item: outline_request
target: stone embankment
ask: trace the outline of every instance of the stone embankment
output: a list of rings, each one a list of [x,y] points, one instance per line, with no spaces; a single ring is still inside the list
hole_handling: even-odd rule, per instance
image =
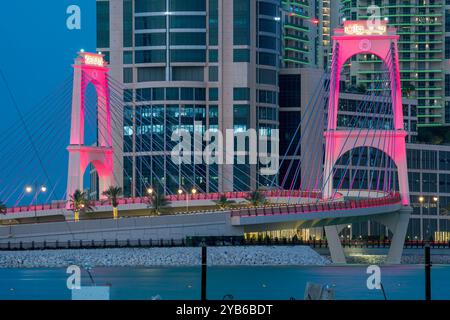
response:
[[[61,250],[25,251],[0,251],[0,268],[58,268],[73,265],[97,267],[140,267],[163,266],[197,266],[201,264],[201,248],[181,247],[183,248],[131,248],[109,249],[83,249]],[[248,247],[208,247],[208,264],[213,266],[236,265],[324,265],[331,262],[310,248],[305,246],[270,247],[266,246],[252,246]]]

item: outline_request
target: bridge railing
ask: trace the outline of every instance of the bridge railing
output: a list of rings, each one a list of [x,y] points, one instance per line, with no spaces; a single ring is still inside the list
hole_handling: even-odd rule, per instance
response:
[[[166,199],[171,202],[187,200],[188,196],[189,201],[202,200],[211,200],[209,201],[219,200],[223,195],[228,199],[245,199],[250,196],[251,192],[226,192],[222,193],[205,193],[173,195],[166,196]],[[260,192],[266,197],[281,197],[304,198],[309,198],[320,199],[323,194],[319,191],[281,190],[268,190]],[[27,212],[40,211],[57,210],[66,209],[66,202],[64,201],[55,203],[42,205],[33,205],[8,208],[6,212],[8,214]],[[119,205],[136,204],[144,204],[148,203],[148,197],[137,197],[135,198],[123,198],[118,200]],[[100,200],[98,201],[93,201],[91,206],[96,207],[109,206],[111,203],[107,200]]]
[[[245,199],[250,196],[251,192],[225,192],[223,193],[206,193],[171,195],[166,196],[166,200],[172,202],[189,200],[190,201],[205,200],[214,201],[219,200],[223,195],[228,199]],[[319,191],[301,191],[295,190],[291,191],[285,190],[270,190],[261,192],[264,196],[269,198],[278,197],[309,198],[320,199],[323,194]],[[137,197],[135,198],[123,198],[118,200],[119,205],[136,204],[148,204],[148,197]],[[99,201],[94,201],[92,206],[96,207],[107,206],[111,204],[106,200],[101,200]]]
[[[24,212],[41,211],[54,210],[65,209],[66,205],[66,202],[57,202],[59,203],[55,203],[42,205],[33,206],[35,205],[29,206],[25,206],[17,207],[7,208],[6,213],[9,214],[19,213]]]
[[[0,250],[5,251],[33,250],[72,249],[89,249],[112,248],[133,248],[172,247],[196,247],[202,245],[205,241],[208,246],[258,246],[265,245],[278,246],[295,245],[310,246],[314,248],[324,249],[328,247],[328,242],[324,239],[314,239],[306,240],[295,238],[276,238],[265,237],[245,239],[236,235],[235,237],[196,237],[184,239],[138,239],[116,240],[87,240],[47,241],[33,241],[29,242],[19,241],[11,241],[0,243]],[[391,243],[391,239],[366,240],[368,239],[341,239],[342,247],[349,248],[386,249],[390,247]],[[404,244],[404,249],[416,249],[423,250],[424,245],[428,244],[435,249],[446,249],[450,248],[450,241],[438,241],[406,240]]]
[[[237,210],[233,210],[231,214],[232,217],[247,217],[256,216],[275,215],[292,214],[307,213],[329,211],[345,210],[389,205],[393,204],[397,204],[401,202],[401,198],[399,193],[392,193],[387,196],[382,198],[354,200],[350,200],[337,202],[320,202],[313,204],[298,204],[288,205],[268,206],[252,208],[242,208]]]
[[[171,202],[182,201],[208,200],[212,201],[219,200],[223,195],[228,199],[245,199],[249,197],[252,192],[225,192],[223,193],[207,193],[172,195],[167,196],[166,199]],[[293,210],[302,210],[299,212],[305,212],[322,211],[326,209],[320,206],[332,205],[332,207],[326,207],[327,210],[332,210],[347,209],[341,204],[321,202],[317,204],[303,205],[294,205],[294,209],[282,204],[274,204],[273,207],[275,214],[283,214],[288,213]],[[298,198],[321,199],[322,195],[321,191],[281,190],[269,190],[260,192],[267,198]],[[37,211],[62,210],[66,209],[66,202],[62,201],[49,204],[33,206],[35,205],[8,208],[5,214],[12,214]],[[139,204],[148,204],[148,197],[137,197],[135,198],[122,198],[118,200],[118,205]],[[97,207],[110,206],[109,200],[100,200],[98,201],[92,201],[92,207]],[[337,193],[334,200],[342,198],[342,194]],[[277,212],[277,206],[281,206],[284,211]],[[380,199],[372,199],[376,201],[380,201]],[[366,201],[373,201],[371,199]]]

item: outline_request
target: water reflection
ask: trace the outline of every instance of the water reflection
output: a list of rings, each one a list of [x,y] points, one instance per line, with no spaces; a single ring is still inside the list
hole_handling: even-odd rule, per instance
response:
[[[360,299],[384,299],[383,292],[379,290],[368,290],[366,283],[368,276],[365,266],[269,266],[209,267],[208,272],[208,299],[223,300],[246,300],[250,299],[265,300],[302,300],[307,281],[328,286],[335,290],[335,298],[339,300]],[[153,300],[157,299],[168,300],[200,299],[200,267],[159,267],[155,268],[94,268],[90,271],[95,277],[96,285],[110,285],[112,299],[122,299]],[[66,300],[72,295],[66,286],[67,275],[64,269],[0,269],[0,299],[19,299]],[[381,266],[382,283],[388,299],[424,299],[424,280],[423,265],[402,265],[400,266]],[[432,271],[432,299],[450,299],[450,265],[434,265]],[[83,270],[82,285],[92,285],[89,275]]]

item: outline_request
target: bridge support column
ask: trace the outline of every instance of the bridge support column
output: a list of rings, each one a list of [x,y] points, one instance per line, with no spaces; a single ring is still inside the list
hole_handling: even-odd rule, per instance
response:
[[[115,181],[114,170],[114,150],[112,144],[111,115],[108,79],[107,74],[109,70],[102,54],[80,52],[74,64],[74,75],[72,108],[71,125],[70,144],[67,149],[69,153],[68,180],[67,185],[67,209],[70,209],[70,197],[77,190],[83,191],[83,176],[90,163],[94,166],[99,178],[98,193],[102,199],[102,193],[116,182],[119,185],[123,184],[121,180]],[[96,111],[98,119],[97,128],[97,140],[95,145],[91,146],[85,146],[85,140],[86,90],[89,83],[92,83],[97,93],[97,109]]]
[[[408,133],[404,130],[402,92],[398,54],[398,47],[399,35],[396,34],[396,30],[383,22],[381,33],[357,34],[351,31],[354,27],[366,30],[368,21],[346,21],[343,28],[335,29],[333,39],[333,52],[328,104],[328,123],[325,135],[326,142],[323,184],[323,199],[330,199],[333,195],[333,178],[335,170],[336,161],[347,152],[360,147],[370,147],[378,149],[387,154],[395,163],[398,169],[399,187],[403,205],[410,205],[406,156],[406,148],[405,139]],[[389,71],[393,117],[393,127],[385,130],[380,130],[372,128],[357,130],[353,130],[338,128],[338,121],[340,81],[340,75],[345,62],[357,54],[371,54],[383,60]]]
[[[325,226],[325,231],[330,252],[332,261],[334,263],[343,264],[347,264],[343,248],[339,237],[339,232],[345,227],[342,225],[333,225],[331,226]]]
[[[375,218],[374,220],[386,226],[390,229],[393,234],[393,237],[391,241],[391,244],[386,262],[388,264],[400,264],[405,240],[410,217],[412,211],[412,207],[403,207],[400,211],[394,214],[390,214],[383,216]]]

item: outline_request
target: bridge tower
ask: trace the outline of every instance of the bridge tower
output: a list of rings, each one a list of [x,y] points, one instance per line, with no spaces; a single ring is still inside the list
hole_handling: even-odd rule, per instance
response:
[[[407,134],[404,129],[403,118],[402,95],[398,54],[398,36],[395,29],[388,27],[386,21],[345,21],[343,28],[335,29],[333,39],[333,50],[328,111],[328,120],[327,129],[324,134],[326,143],[325,154],[323,190],[323,199],[330,199],[333,195],[333,169],[339,157],[352,149],[360,147],[367,147],[378,148],[389,156],[397,166],[400,192],[403,207],[399,212],[381,216],[374,216],[373,220],[385,225],[393,232],[393,236],[387,262],[392,263],[400,263],[405,238],[411,210],[410,205],[405,139]],[[344,64],[348,59],[357,54],[372,54],[383,60],[387,64],[390,79],[393,114],[393,130],[379,130],[363,129],[358,132],[347,130],[337,130],[337,119],[340,84],[340,74]],[[338,235],[343,226],[327,226],[325,229],[333,262],[345,263],[345,258],[341,243]]]
[[[364,146],[368,147],[379,148],[389,156],[395,163],[398,169],[399,189],[403,205],[408,206],[410,202],[407,168],[405,139],[407,134],[404,129],[403,118],[402,95],[398,57],[398,42],[399,38],[394,28],[388,28],[385,21],[380,21],[378,25],[372,27],[368,21],[345,21],[343,29],[336,29],[333,38],[333,51],[328,112],[328,123],[325,135],[326,146],[325,151],[324,180],[324,199],[332,198],[333,190],[332,171],[339,157],[352,149]],[[344,64],[348,59],[357,54],[372,54],[382,59],[388,67],[391,85],[394,130],[362,130],[358,132],[347,130],[337,130],[337,119],[340,84],[340,74]]]
[[[83,176],[89,164],[94,166],[99,177],[99,192],[100,194],[111,186],[114,180],[113,167],[113,155],[110,105],[108,83],[108,68],[103,55],[92,53],[80,52],[73,65],[74,71],[71,123],[70,144],[67,149],[69,153],[69,157],[67,191],[67,200],[77,190],[83,190]],[[86,111],[85,98],[87,86],[91,83],[97,92],[97,114],[98,122],[97,143],[93,146],[85,146],[85,117]]]

